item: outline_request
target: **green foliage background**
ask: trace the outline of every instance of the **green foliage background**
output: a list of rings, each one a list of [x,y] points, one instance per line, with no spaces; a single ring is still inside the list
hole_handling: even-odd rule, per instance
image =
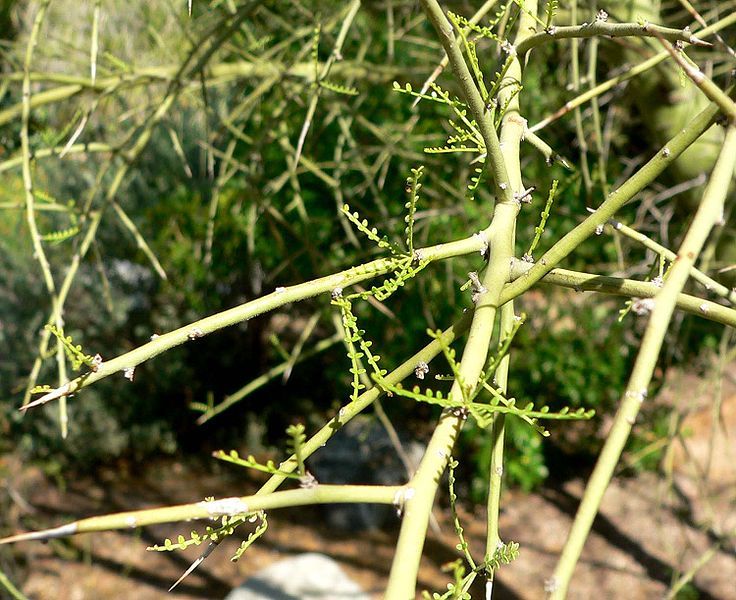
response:
[[[244,77],[207,87],[189,85],[137,163],[118,199],[169,275],[161,281],[111,212],[103,221],[94,250],[83,264],[64,313],[66,331],[87,350],[110,358],[145,342],[151,334],[166,331],[286,285],[338,271],[375,255],[375,248],[349,231],[337,208],[345,201],[393,240],[402,240],[406,177],[413,166],[427,165],[415,236],[418,246],[461,238],[486,226],[491,200],[483,189],[472,199],[464,191],[474,167],[466,155],[429,155],[422,148],[442,144],[448,132],[446,107],[423,102],[413,111],[409,97],[390,92],[393,79],[419,87],[443,55],[413,2],[394,2],[396,28],[404,33],[390,53],[383,4],[364,3],[330,80],[357,88],[357,97],[323,90],[302,153],[306,160],[293,174],[290,166],[313,88],[299,77],[280,75],[262,90],[263,78]],[[113,377],[69,400],[70,437],[61,441],[53,405],[24,419],[16,412],[48,306],[22,212],[22,183],[18,169],[0,174],[0,347],[0,427],[6,449],[18,448],[57,471],[126,456],[138,459],[157,452],[200,451],[230,443],[245,449],[282,442],[284,427],[298,418],[315,427],[349,394],[348,364],[339,345],[295,371],[286,383],[275,381],[211,423],[197,427],[191,402],[219,401],[280,360],[280,347],[290,352],[312,313],[321,317],[308,345],[332,334],[334,309],[325,296],[188,344],[137,368],[134,384]],[[623,302],[561,292],[528,297],[519,307],[530,315],[518,336],[510,389],[521,401],[595,408],[601,416],[611,410],[628,373],[640,328],[632,316],[616,321]],[[524,177],[539,190],[519,219],[520,257],[526,250],[553,177],[560,180],[560,189],[538,253],[579,222],[630,169],[630,162],[652,145],[641,133],[658,121],[621,88],[614,90],[606,156],[627,158],[606,160],[604,181],[594,176],[591,189],[584,187],[580,172],[545,166],[531,147],[523,147]],[[192,20],[174,2],[104,2],[99,75],[133,73],[146,66],[176,63],[184,57],[188,37],[205,30],[229,3],[195,1]],[[387,365],[395,365],[425,342],[425,329],[447,326],[471,301],[458,289],[483,260],[478,256],[433,265],[388,302],[383,312],[363,303],[355,310]],[[322,24],[318,58],[327,60],[340,22],[336,2],[304,2],[296,25],[288,3],[267,2],[212,62],[309,64],[313,26]],[[544,442],[528,427],[511,425],[508,481],[530,489],[557,469],[559,457],[585,464],[599,447],[598,420],[584,425],[552,427],[553,439]],[[85,75],[92,3],[53,2],[33,70]],[[154,83],[110,95],[93,113],[81,140],[119,142],[151,113],[166,86]],[[569,52],[560,45],[537,51],[523,107],[532,124],[568,100]],[[40,161],[34,175],[38,189],[78,211],[103,159],[97,155]],[[579,249],[565,265],[608,273],[628,264],[629,274],[649,274],[652,257],[607,233]],[[33,148],[65,143],[80,113],[96,97],[88,92],[66,102],[33,110]],[[2,72],[18,72],[34,2],[0,3],[0,22],[6,22]],[[422,439],[432,425],[433,410],[394,398],[385,407],[397,428]],[[545,141],[577,165],[580,151],[570,115],[545,129]],[[686,359],[713,341],[709,328],[700,324],[675,331],[686,350],[668,357],[669,361]],[[478,477],[485,477],[488,458],[487,437],[470,427],[462,436]],[[689,195],[678,198],[664,230],[671,241],[678,238],[689,217]],[[55,274],[62,275],[78,240],[74,238],[47,247]],[[1,127],[2,160],[17,155],[19,123],[16,119]],[[219,191],[210,258],[207,243],[213,190],[218,175],[231,166],[233,174]],[[5,78],[0,89],[0,110],[20,102],[20,84]],[[597,63],[601,81],[622,61],[622,49],[615,45]],[[69,216],[46,212],[38,215],[43,233],[69,226]],[[663,6],[662,17],[675,27],[687,23],[680,11]],[[665,87],[671,78],[659,71],[650,73],[651,86]],[[489,48],[482,58],[492,74],[500,58]],[[733,227],[723,229],[721,249],[733,246]],[[448,3],[458,14],[473,14],[469,2]],[[636,203],[619,218],[633,223],[640,217]],[[53,360],[48,360],[40,381],[53,381]],[[229,162],[222,159],[235,132],[238,139]],[[483,486],[467,481],[479,501]],[[237,108],[247,97],[253,102],[239,115]],[[181,156],[172,142],[171,130],[184,150]],[[590,164],[599,158],[589,149]]]

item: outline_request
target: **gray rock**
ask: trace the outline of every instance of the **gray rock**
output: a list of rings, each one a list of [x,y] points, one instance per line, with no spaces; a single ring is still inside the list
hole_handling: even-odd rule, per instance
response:
[[[355,582],[348,578],[336,562],[327,556],[316,553],[307,553],[279,561],[262,570],[247,580],[239,587],[230,592],[225,600],[369,600],[370,596],[363,592]]]
[[[325,447],[309,459],[308,468],[320,483],[338,484],[389,485],[401,485],[408,480],[406,468],[400,459],[386,431],[376,419],[358,416],[343,427],[331,438]],[[334,530],[352,532],[379,528],[395,519],[395,509],[391,506],[372,504],[328,504],[320,507],[326,523]],[[401,439],[402,445],[414,467],[419,464],[424,448],[420,443]]]

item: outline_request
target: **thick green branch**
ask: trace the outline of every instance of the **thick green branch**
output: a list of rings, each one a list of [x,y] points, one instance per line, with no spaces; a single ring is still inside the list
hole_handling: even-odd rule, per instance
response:
[[[513,253],[515,221],[519,208],[515,193],[520,191],[520,182],[518,148],[524,129],[517,113],[518,106],[509,103],[508,116],[502,127],[502,139],[508,126],[508,138],[502,151],[494,125],[472,78],[449,23],[437,1],[423,0],[422,5],[441,42],[473,117],[479,125],[488,153],[488,166],[494,177],[497,199],[490,230],[490,260],[482,281],[482,289],[476,290],[476,304],[468,338],[450,395],[460,399],[464,394],[463,386],[474,388],[485,364],[500,297],[509,275],[510,261]],[[404,516],[386,592],[386,599],[402,599],[414,597],[418,570],[430,514],[440,479],[446,467],[457,436],[464,422],[464,415],[448,410],[444,410],[417,471],[408,484]],[[519,40],[528,34],[529,19],[526,14],[520,19]],[[521,66],[515,60],[516,66],[508,71],[507,77],[520,81]],[[513,173],[506,172],[510,164],[514,167]],[[532,12],[536,10],[534,2],[530,2]]]
[[[397,258],[382,258],[344,271],[297,285],[277,289],[272,293],[252,301],[194,322],[167,333],[152,337],[151,341],[131,351],[101,363],[96,371],[91,371],[23,406],[23,410],[66,396],[118,372],[126,372],[132,377],[132,371],[136,366],[174,347],[197,339],[218,330],[244,321],[289,303],[302,300],[345,287],[391,272],[398,267]],[[427,262],[477,252],[487,245],[487,231],[466,239],[415,250],[415,257]]]
[[[711,103],[692,120],[685,128],[666,143],[662,149],[620,187],[609,195],[607,199],[593,213],[550,248],[529,271],[510,285],[509,295],[515,298],[538,281],[583,242],[594,233],[598,227],[605,224],[617,211],[634,198],[634,196],[651,183],[678,157],[697,139],[712,126],[719,110],[717,104]]]
[[[487,153],[487,167],[494,179],[497,198],[502,201],[511,201],[513,198],[506,167],[493,120],[478,89],[462,54],[461,47],[453,32],[453,26],[446,17],[438,2],[431,0],[422,0],[422,5],[439,38],[448,58],[455,77],[462,90],[464,99],[477,123],[485,144]]]
[[[662,288],[653,283],[613,277],[597,275],[556,268],[545,276],[540,282],[557,285],[578,291],[590,291],[631,298],[655,298]],[[736,310],[732,308],[695,296],[681,293],[677,296],[676,307],[681,310],[700,317],[732,327],[736,327]],[[511,272],[513,278],[519,277],[532,266],[528,263],[514,259]],[[509,288],[507,287],[502,298],[506,296]]]
[[[156,524],[187,521],[195,519],[210,519],[217,520],[224,516],[230,517],[252,513],[257,511],[318,504],[353,503],[395,504],[400,506],[403,501],[404,489],[400,486],[328,485],[318,484],[312,487],[276,492],[265,495],[244,496],[150,509],[123,512],[83,519],[55,528],[20,534],[0,539],[0,544],[34,540],[45,540],[82,533],[136,528]]]

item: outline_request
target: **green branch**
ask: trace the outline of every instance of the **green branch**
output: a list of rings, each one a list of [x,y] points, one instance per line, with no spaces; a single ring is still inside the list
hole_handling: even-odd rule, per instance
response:
[[[676,254],[672,251],[653,240],[644,234],[633,229],[618,221],[612,218],[609,222],[613,229],[629,238],[638,242],[650,250],[672,262],[676,259]],[[707,290],[723,298],[733,305],[736,305],[736,290],[729,289],[724,285],[716,281],[695,267],[691,269],[690,276]]]
[[[598,36],[615,38],[620,37],[658,37],[673,42],[679,41],[699,46],[710,46],[713,45],[695,36],[687,29],[674,29],[660,26],[649,23],[608,23],[604,12],[600,11],[594,21],[579,25],[558,27],[554,26],[543,32],[532,35],[516,46],[517,52],[521,55],[538,46],[551,41],[565,39],[589,38]]]
[[[677,254],[677,258],[661,290],[654,298],[654,305],[626,390],[620,400],[620,404],[611,429],[586,488],[567,541],[560,557],[550,586],[552,599],[562,599],[566,596],[569,583],[596,514],[640,409],[648,394],[648,389],[667,330],[680,293],[688,278],[692,267],[714,225],[720,220],[723,213],[724,202],[736,164],[736,126],[730,126],[727,131],[722,148],[697,212]]]
[[[171,332],[152,336],[151,341],[133,350],[101,363],[96,371],[87,373],[23,406],[22,411],[71,394],[115,373],[124,372],[172,348],[197,339],[218,330],[244,321],[289,303],[302,300],[345,287],[394,271],[400,259],[382,258],[338,273],[289,287],[278,288],[272,293],[252,301],[183,326]],[[415,255],[420,256],[422,261],[428,262],[476,252],[484,246],[484,234],[457,241],[415,250]]]
[[[54,528],[19,534],[0,539],[0,545],[31,540],[45,540],[83,533],[136,528],[157,524],[188,521],[195,519],[214,519],[251,514],[257,511],[319,504],[350,503],[401,504],[404,490],[401,486],[330,485],[317,484],[313,487],[275,492],[269,494],[227,498],[158,508],[123,512],[82,519]]]
[[[604,202],[587,218],[564,236],[549,249],[530,270],[510,285],[509,295],[515,298],[538,281],[583,242],[594,233],[599,226],[603,225],[621,208],[630,201],[642,190],[651,183],[678,157],[697,139],[712,126],[719,110],[717,104],[711,103],[702,111],[684,128],[664,145],[662,149],[622,185],[608,196]]]
[[[501,136],[508,135],[503,150],[496,132],[492,114],[488,111],[470,73],[452,29],[439,4],[434,0],[422,0],[422,5],[442,44],[471,114],[478,124],[487,149],[487,167],[493,174],[497,201],[491,223],[489,236],[490,262],[483,276],[481,288],[475,291],[475,309],[459,369],[450,393],[455,398],[463,396],[459,381],[472,388],[476,385],[485,364],[500,298],[509,274],[510,260],[513,253],[515,222],[520,206],[514,195],[521,190],[518,147],[523,133],[523,124],[517,113],[518,108],[508,86],[502,86],[502,100],[508,105],[508,111],[502,125]],[[405,512],[385,596],[389,599],[414,597],[417,574],[429,518],[440,478],[447,465],[457,436],[464,422],[463,413],[444,410],[416,473],[406,488],[410,495],[405,504]],[[515,59],[505,76],[510,82],[521,81],[521,64]],[[522,17],[519,38],[527,34],[530,24],[528,18]],[[535,2],[530,2],[532,12],[536,10]]]
[[[662,288],[654,283],[621,278],[597,275],[556,268],[543,277],[541,282],[568,288],[578,292],[587,291],[598,292],[611,295],[642,299],[656,297]],[[705,319],[736,328],[736,309],[695,296],[681,293],[677,296],[676,307],[683,311]],[[514,279],[520,277],[532,267],[529,263],[515,259],[512,264],[511,274]],[[507,286],[505,293],[509,290]]]

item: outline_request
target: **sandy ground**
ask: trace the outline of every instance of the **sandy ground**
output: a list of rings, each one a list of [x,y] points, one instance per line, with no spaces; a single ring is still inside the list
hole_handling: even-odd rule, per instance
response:
[[[695,574],[690,587],[701,598],[736,599],[736,409],[736,368],[731,368],[719,382],[676,374],[659,399],[687,414],[684,430],[689,436],[674,443],[666,456],[664,474],[644,473],[635,477],[617,478],[608,491],[577,570],[569,598],[664,598],[676,578],[707,558]],[[398,519],[381,531],[336,534],[327,527],[318,508],[286,512],[271,512],[269,530],[237,564],[228,559],[241,540],[225,541],[200,568],[172,593],[165,592],[201,551],[198,547],[179,553],[147,553],[146,547],[192,529],[175,525],[149,527],[133,532],[110,532],[42,543],[26,543],[15,546],[14,557],[26,578],[19,584],[26,595],[35,600],[164,599],[224,598],[228,591],[260,568],[295,552],[318,551],[334,557],[349,575],[378,598],[386,582],[398,528]],[[244,495],[254,490],[255,483],[231,468],[166,461],[155,462],[136,473],[120,473],[121,465],[90,477],[67,482],[66,489],[59,489],[37,470],[26,468],[5,456],[6,486],[15,498],[7,520],[29,527],[52,526],[95,514],[200,500],[205,496]],[[549,485],[534,495],[506,492],[500,528],[506,539],[521,543],[520,558],[500,571],[494,595],[496,599],[543,599],[545,580],[550,577],[584,487],[582,479],[572,479],[559,486]],[[435,511],[440,529],[429,534],[420,575],[420,589],[443,591],[448,578],[440,568],[457,557],[452,527],[441,508]],[[483,509],[461,512],[474,554],[482,557],[484,536]],[[721,397],[720,422],[713,429],[713,398]],[[483,597],[479,589],[472,597]]]

